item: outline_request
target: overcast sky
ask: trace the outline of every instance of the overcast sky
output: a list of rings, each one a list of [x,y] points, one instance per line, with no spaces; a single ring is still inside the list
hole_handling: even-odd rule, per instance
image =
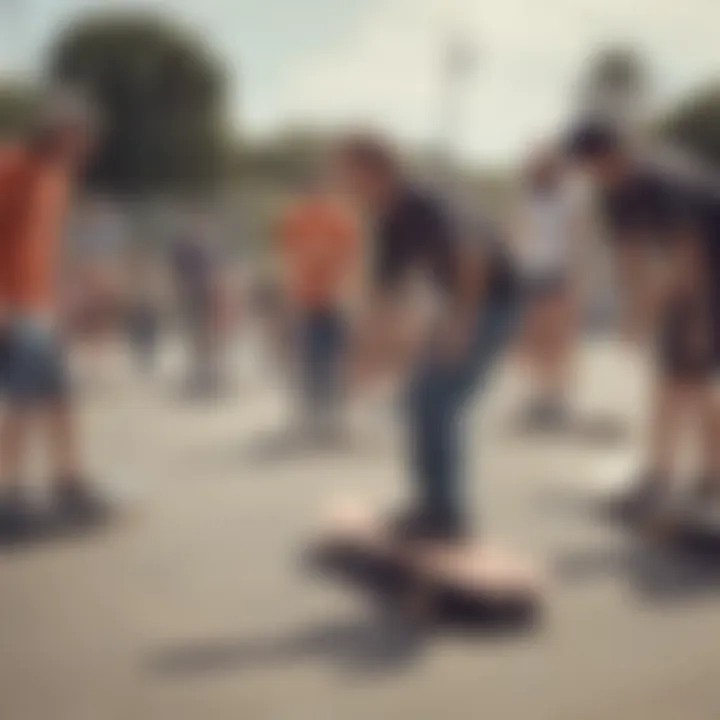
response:
[[[242,127],[253,134],[269,133],[289,123],[333,124],[354,122],[379,127],[402,139],[423,143],[433,139],[441,119],[440,73],[442,50],[449,37],[460,37],[476,54],[475,70],[466,80],[456,104],[454,133],[456,148],[466,157],[491,163],[512,161],[532,141],[558,128],[568,114],[570,90],[581,66],[594,51],[609,44],[631,44],[644,54],[652,68],[661,98],[673,98],[720,75],[720,0],[0,0],[0,68],[5,74],[36,73],[51,37],[74,17],[92,7],[154,7],[202,32],[228,66],[232,80],[234,117]]]

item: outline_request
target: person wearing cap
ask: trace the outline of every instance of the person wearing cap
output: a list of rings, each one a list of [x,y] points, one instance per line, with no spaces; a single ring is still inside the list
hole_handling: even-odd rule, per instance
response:
[[[536,396],[529,409],[529,419],[533,425],[555,427],[566,419],[566,404],[570,388],[577,332],[578,281],[584,232],[582,206],[561,153],[554,149],[544,148],[533,153],[523,175],[518,211],[519,221],[513,244],[521,278],[525,302],[522,336],[524,356],[531,372]]]
[[[644,153],[611,126],[586,122],[572,133],[568,143],[569,154],[589,175],[599,193],[602,212],[615,255],[627,261],[632,271],[620,278],[642,295],[655,294],[648,266],[659,259],[662,271],[662,287],[657,299],[655,368],[657,377],[651,421],[651,443],[647,466],[627,494],[618,499],[617,510],[629,519],[647,517],[667,509],[674,490],[674,465],[685,419],[693,418],[701,429],[701,463],[693,494],[700,506],[720,497],[720,409],[715,386],[720,368],[720,178],[692,163],[678,162],[677,155],[667,159],[660,148]]]
[[[23,470],[30,427],[40,420],[46,428],[51,460],[52,496],[58,513],[72,520],[93,519],[107,508],[85,480],[77,441],[73,407],[59,326],[58,309],[58,276],[61,235],[74,183],[90,153],[93,143],[93,123],[89,111],[82,102],[63,94],[49,101],[36,128],[23,143],[0,150],[0,313],[3,342],[1,390],[6,402],[0,430],[0,533],[21,533],[28,528],[32,516],[24,493]]]

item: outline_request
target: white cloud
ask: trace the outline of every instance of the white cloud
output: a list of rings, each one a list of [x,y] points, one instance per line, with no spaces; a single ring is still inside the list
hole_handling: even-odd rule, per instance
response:
[[[559,125],[567,115],[571,88],[580,68],[595,49],[611,43],[630,43],[644,54],[656,72],[659,88],[666,97],[719,74],[720,58],[716,34],[720,21],[720,5],[714,0],[606,0],[460,0],[452,5],[448,0],[390,0],[372,7],[350,37],[341,39],[335,47],[325,48],[288,73],[284,107],[278,115],[323,124],[357,122],[373,124],[408,140],[431,140],[440,115],[439,70],[443,44],[452,33],[459,34],[476,48],[479,59],[477,72],[466,85],[460,122],[455,133],[458,147],[466,154],[496,162],[515,157],[529,141]]]

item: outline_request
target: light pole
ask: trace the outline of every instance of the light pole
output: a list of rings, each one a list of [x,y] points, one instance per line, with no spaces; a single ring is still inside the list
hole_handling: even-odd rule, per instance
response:
[[[434,143],[436,167],[434,171],[447,195],[456,197],[462,194],[457,171],[458,157],[458,140],[462,133],[464,102],[467,96],[468,84],[474,75],[477,65],[475,48],[468,40],[455,34],[447,40],[442,50],[439,83],[438,102]]]
[[[454,35],[445,43],[441,60],[439,103],[437,118],[436,142],[439,153],[448,160],[452,159],[456,147],[454,143],[461,131],[461,123],[463,111],[463,101],[468,82],[473,76],[477,65],[475,49],[466,39]]]

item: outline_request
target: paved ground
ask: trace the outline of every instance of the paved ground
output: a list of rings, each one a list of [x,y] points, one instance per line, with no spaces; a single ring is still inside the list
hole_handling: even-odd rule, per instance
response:
[[[625,431],[621,438],[605,439],[597,422],[587,422],[577,436],[542,440],[521,435],[512,425],[520,393],[518,380],[509,371],[495,381],[487,407],[472,432],[478,501],[482,497],[488,529],[536,555],[551,572],[547,626],[530,637],[410,637],[378,623],[356,596],[306,578],[297,568],[296,557],[326,497],[347,492],[389,502],[402,492],[402,470],[391,420],[376,409],[363,427],[363,442],[351,452],[289,457],[262,452],[264,440],[283,423],[282,394],[259,376],[246,375],[233,400],[200,409],[179,402],[169,381],[149,386],[123,371],[114,386],[89,400],[84,420],[91,443],[93,465],[135,510],[132,519],[98,535],[0,552],[0,719],[5,720],[364,720],[368,718],[590,720],[612,718],[635,720],[716,720],[720,715],[720,573],[666,559],[632,544],[588,512],[588,501],[601,485],[631,469],[639,442],[645,383],[643,369],[612,346],[592,346],[585,351],[578,404],[583,418],[620,417]]]

